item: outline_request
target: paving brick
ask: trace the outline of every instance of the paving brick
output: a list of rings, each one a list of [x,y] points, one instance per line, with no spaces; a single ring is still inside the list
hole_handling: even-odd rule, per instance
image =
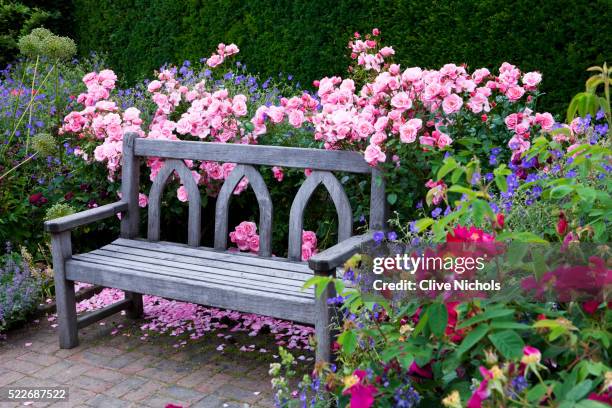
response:
[[[152,367],[141,370],[138,374],[145,377],[171,383],[176,382],[189,374],[191,370],[182,363],[177,362],[170,360],[161,360]]]
[[[130,407],[132,403],[115,398],[100,394],[91,399],[87,401],[87,405],[94,407],[107,408],[111,407],[113,408]]]
[[[129,375],[131,374],[135,374],[147,368],[150,368],[160,360],[160,357],[150,356],[143,356],[135,361],[124,366],[119,369],[121,373]]]
[[[29,352],[17,357],[17,360],[21,360],[29,362],[38,364],[42,366],[49,366],[56,363],[61,360],[59,358],[52,355],[38,353],[36,352]]]
[[[5,368],[25,374],[30,375],[35,373],[45,367],[42,365],[27,361],[15,359],[16,360],[11,360],[3,361],[0,365]]]
[[[87,375],[91,377],[113,383],[117,383],[119,381],[126,379],[126,375],[112,370],[101,368],[96,367],[96,368],[87,372]]]
[[[87,371],[92,369],[93,367],[83,364],[74,363],[66,360],[62,360],[52,365],[44,368],[34,374],[35,377],[43,379],[53,378],[57,381],[64,383],[69,381]]]
[[[0,387],[8,385],[24,377],[25,375],[21,373],[14,371],[5,370],[3,369],[5,372],[1,374],[0,375]]]
[[[97,393],[101,393],[106,390],[112,387],[114,385],[107,381],[91,377],[88,375],[81,375],[71,380],[71,384],[90,391]]]
[[[204,398],[192,406],[191,408],[219,408],[223,406],[224,400],[218,396],[216,395],[209,395]]]
[[[215,369],[207,366],[206,366],[192,372],[186,376],[177,381],[177,385],[192,388],[196,387],[210,380],[217,373]]]
[[[158,393],[166,395],[174,399],[184,401],[191,403],[195,402],[203,398],[206,395],[193,389],[174,385],[170,385],[161,389]]]
[[[98,354],[93,353],[88,350],[84,350],[67,358],[71,361],[86,363],[94,366],[101,367],[107,367],[109,363],[112,359],[112,357],[105,356]]]
[[[118,383],[109,389],[105,390],[103,393],[112,397],[119,398],[130,392],[133,392],[137,390],[144,384],[149,380],[141,377],[130,377]]]
[[[150,397],[154,394],[161,388],[165,386],[165,384],[161,382],[153,380],[149,380],[141,386],[136,390],[127,394],[122,397],[123,399],[131,401],[136,402],[142,401]]]
[[[81,388],[74,385],[68,385],[69,389],[69,401],[71,405],[83,404],[87,401],[96,396],[97,394],[92,391]]]
[[[251,404],[259,399],[259,395],[255,395],[253,391],[248,390],[239,388],[233,384],[226,383],[228,384],[221,385],[214,393],[217,395],[242,402]]]
[[[128,353],[112,358],[105,366],[112,369],[120,369],[125,367],[141,359],[143,355],[141,353],[133,352],[126,352]]]
[[[193,388],[199,391],[205,393],[211,393],[215,391],[222,386],[230,381],[231,377],[226,374],[218,373],[208,379],[207,381],[200,384]]]
[[[141,402],[144,405],[154,408],[165,408],[169,404],[177,405],[183,407],[191,406],[187,401],[183,401],[177,400],[165,395],[158,394],[154,394],[154,395],[147,399]]]
[[[97,354],[108,357],[116,357],[121,355],[125,353],[125,350],[124,350],[106,345],[99,345],[88,349],[89,352]]]

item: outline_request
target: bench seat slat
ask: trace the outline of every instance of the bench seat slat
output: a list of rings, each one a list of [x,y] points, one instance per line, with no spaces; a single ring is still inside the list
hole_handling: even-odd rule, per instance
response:
[[[160,252],[173,254],[177,254],[206,259],[212,259],[223,262],[234,263],[238,263],[250,266],[254,266],[299,272],[312,276],[312,271],[305,262],[290,261],[285,258],[264,258],[249,254],[243,253],[234,253],[216,250],[209,248],[195,248],[182,244],[163,241],[151,242],[146,240],[140,239],[129,240],[120,238],[112,242],[112,245],[124,246],[149,250],[153,252]]]
[[[100,265],[109,265],[139,271],[144,271],[172,277],[179,276],[189,279],[199,281],[238,287],[251,288],[266,292],[277,293],[295,294],[295,296],[308,297],[314,296],[312,290],[308,290],[303,292],[300,290],[301,286],[297,281],[292,281],[288,284],[284,281],[278,278],[270,277],[267,282],[263,280],[260,274],[257,281],[253,275],[244,273],[231,276],[221,274],[220,271],[214,274],[192,269],[188,265],[184,267],[177,263],[173,266],[165,266],[150,262],[129,260],[90,253],[89,254],[75,255],[73,259],[85,262],[89,262]]]
[[[137,293],[144,293],[184,301],[245,312],[259,314],[306,323],[314,323],[314,297],[305,297],[280,293],[265,292],[260,290],[201,281],[186,278],[177,273],[175,276],[163,275],[153,272],[129,269],[110,265],[102,265],[76,259],[66,260],[66,279],[85,282],[109,287],[113,287]]]
[[[89,253],[92,254],[122,259],[149,263],[153,263],[157,265],[172,266],[181,265],[180,268],[195,270],[212,274],[217,274],[227,276],[232,276],[241,275],[245,273],[257,280],[266,280],[270,277],[277,279],[287,285],[297,286],[301,286],[303,282],[313,276],[313,273],[308,274],[298,273],[290,271],[270,268],[264,268],[235,263],[226,263],[210,259],[198,258],[173,254],[152,252],[135,248],[120,247],[109,245],[105,247]]]

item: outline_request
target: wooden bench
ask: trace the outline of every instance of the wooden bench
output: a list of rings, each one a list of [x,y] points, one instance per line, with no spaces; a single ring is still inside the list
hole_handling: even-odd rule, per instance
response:
[[[314,325],[317,339],[316,361],[329,361],[331,336],[329,328],[331,308],[326,300],[336,295],[331,284],[320,298],[315,298],[313,290],[302,290],[303,283],[315,274],[335,275],[337,268],[371,238],[370,234],[351,237],[353,228],[353,216],[349,202],[341,184],[331,172],[336,171],[369,174],[371,179],[370,230],[383,229],[385,221],[385,186],[379,169],[368,166],[359,153],[355,152],[266,146],[140,139],[136,134],[126,134],[123,143],[121,201],[45,222],[45,228],[51,235],[59,329],[60,348],[77,347],[79,329],[122,310],[135,319],[143,314],[142,293],[211,306],[265,315]],[[300,188],[290,209],[288,258],[271,257],[272,205],[270,195],[261,175],[253,165],[262,165],[314,169]],[[338,244],[312,257],[308,262],[301,262],[301,246],[304,210],[315,189],[321,184],[328,190],[338,214]],[[258,200],[260,243],[259,256],[227,251],[229,202],[235,187],[246,176]],[[238,163],[221,188],[216,202],[214,248],[200,247],[201,215],[200,193],[190,171],[183,162],[187,159]],[[160,205],[164,187],[173,174],[178,174],[189,195],[188,245],[160,241]],[[70,230],[121,213],[121,237],[110,244],[88,253],[72,255]],[[125,299],[104,308],[77,318],[74,286],[75,280],[125,290]],[[139,208],[138,204],[140,161],[144,156],[165,158],[165,164],[153,182],[149,194],[147,239],[139,238]]]

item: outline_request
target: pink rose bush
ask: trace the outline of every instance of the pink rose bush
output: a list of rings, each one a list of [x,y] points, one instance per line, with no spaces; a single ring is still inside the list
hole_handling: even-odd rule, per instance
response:
[[[230,241],[236,244],[238,250],[257,254],[259,250],[259,236],[257,233],[257,225],[253,222],[243,221],[231,232],[229,234]],[[307,261],[310,257],[318,252],[317,245],[317,239],[316,234],[312,231],[304,231],[302,233],[302,261]]]

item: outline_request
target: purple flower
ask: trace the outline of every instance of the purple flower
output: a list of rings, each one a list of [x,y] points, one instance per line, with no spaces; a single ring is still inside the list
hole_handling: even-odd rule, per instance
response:
[[[392,231],[391,231],[387,234],[387,238],[392,241],[398,240],[397,239],[398,237],[396,232]]]
[[[436,207],[431,213],[432,217],[434,218],[438,218],[442,212],[442,209],[440,207]]]
[[[382,231],[377,231],[373,234],[373,238],[376,243],[379,244],[383,241],[385,237],[385,233]]]
[[[600,109],[596,114],[595,119],[597,120],[601,120],[605,117],[605,113],[603,109]]]

